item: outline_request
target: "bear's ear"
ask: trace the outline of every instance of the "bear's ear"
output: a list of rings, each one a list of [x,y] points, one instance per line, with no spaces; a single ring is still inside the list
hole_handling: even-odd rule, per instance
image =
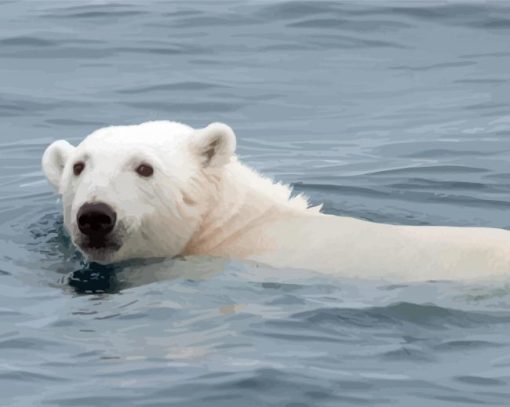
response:
[[[228,163],[235,151],[236,147],[236,137],[233,131],[228,125],[221,123],[212,123],[204,128],[195,131],[193,143],[195,151],[201,156],[204,167],[220,167]]]
[[[44,173],[51,184],[58,190],[65,165],[70,155],[75,148],[71,144],[64,140],[59,140],[54,142],[46,148],[42,158],[42,165]]]

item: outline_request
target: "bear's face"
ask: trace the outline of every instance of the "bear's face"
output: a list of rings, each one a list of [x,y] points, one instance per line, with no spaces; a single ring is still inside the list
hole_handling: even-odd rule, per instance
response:
[[[229,127],[223,124],[215,123],[199,130],[174,122],[148,122],[140,125],[108,127],[95,131],[76,147],[62,140],[52,143],[45,151],[42,162],[44,171],[50,183],[54,185],[62,197],[65,226],[73,242],[91,262],[109,263],[137,257],[166,257],[180,254],[200,226],[201,221],[209,210],[214,190],[211,181],[235,153],[235,135]]]

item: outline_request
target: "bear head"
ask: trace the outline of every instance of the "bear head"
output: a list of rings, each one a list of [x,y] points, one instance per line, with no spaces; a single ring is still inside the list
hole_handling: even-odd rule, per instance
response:
[[[73,242],[90,262],[109,263],[137,257],[171,257],[181,254],[214,203],[214,194],[218,192],[215,183],[225,166],[234,155],[236,143],[235,135],[230,127],[221,123],[213,123],[203,129],[195,129],[180,123],[165,121],[155,121],[138,125],[106,127],[91,133],[77,147],[63,140],[54,141],[43,153],[42,164],[45,175],[61,196],[63,205],[64,224]]]

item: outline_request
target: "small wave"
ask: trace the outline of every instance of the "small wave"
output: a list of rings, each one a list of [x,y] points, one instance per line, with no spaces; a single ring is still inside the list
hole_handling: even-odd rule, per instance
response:
[[[66,118],[60,118],[58,119],[49,119],[45,120],[46,123],[54,125],[65,126],[83,127],[84,126],[97,128],[102,127],[109,125],[105,122],[96,121],[90,120],[85,120]],[[46,146],[46,144],[43,145]]]
[[[410,153],[406,155],[402,155],[403,157],[416,158],[428,158],[426,159],[434,158],[438,159],[439,158],[471,157],[482,156],[488,156],[494,154],[493,152],[487,152],[471,150],[458,150],[439,148],[431,149]]]
[[[493,17],[490,17],[485,20],[480,22],[481,21],[476,21],[472,23],[472,26],[475,27],[487,30],[493,30],[491,29],[500,30],[506,30],[510,29],[510,19]]]
[[[288,24],[288,27],[299,28],[309,28],[325,30],[326,29],[334,29],[366,33],[381,30],[409,28],[411,25],[406,23],[394,21],[382,20],[352,20],[323,18],[318,18],[316,19],[308,19]]]
[[[203,102],[189,103],[157,102],[123,102],[124,105],[141,109],[147,110],[164,112],[167,114],[172,114],[192,112],[196,113],[199,112],[214,112],[218,113],[233,112],[241,109],[242,105],[239,103],[231,103],[215,101],[216,102],[212,102],[201,101]]]
[[[463,54],[458,57],[461,58],[474,59],[487,58],[495,58],[506,57],[510,56],[510,52],[480,52],[482,53],[467,54]]]
[[[382,170],[371,172],[366,173],[365,175],[377,176],[384,175],[398,175],[403,174],[407,175],[416,174],[439,174],[443,175],[448,174],[459,174],[482,173],[488,172],[489,170],[485,168],[474,167],[458,165],[437,165],[435,166],[430,166],[408,167]]]
[[[317,1],[313,2],[301,1],[285,1],[274,4],[269,4],[262,7],[258,10],[257,14],[271,20],[287,19],[291,19],[321,14],[329,15],[339,9],[340,4],[336,4],[328,1]]]
[[[1,49],[0,52],[3,57],[9,57],[15,59],[32,59],[41,60],[60,59],[95,59],[111,57],[116,53],[114,49],[88,48],[80,47],[54,47],[56,48],[41,49],[37,48],[31,49],[17,49],[12,51]]]
[[[507,11],[506,4],[492,4],[491,10],[494,14],[488,12],[487,6],[475,4],[467,4],[460,2],[456,4],[438,4],[438,2],[418,2],[414,4],[391,1],[382,6],[372,3],[367,7],[362,7],[355,3],[338,3],[326,1],[319,1],[312,3],[300,1],[288,1],[262,7],[258,14],[268,19],[275,20],[292,20],[316,16],[317,21],[321,20],[320,16],[329,17],[334,16],[340,19],[350,18],[351,22],[354,18],[360,20],[367,17],[376,18],[386,17],[392,19],[383,23],[388,24],[398,24],[409,25],[408,21],[425,22],[473,27],[484,29],[507,29],[510,25],[510,20],[496,15],[498,11]]]
[[[403,346],[398,349],[386,352],[381,355],[382,358],[392,361],[413,361],[421,363],[426,362],[435,362],[435,356],[425,351],[407,346]]]
[[[440,181],[418,178],[412,178],[406,182],[402,182],[391,184],[391,187],[397,189],[411,189],[443,191],[463,190],[476,191],[482,191],[480,190],[497,192],[497,189],[486,183],[469,182],[461,181]]]
[[[223,88],[227,86],[204,82],[176,82],[178,83],[163,84],[148,86],[139,87],[124,89],[119,90],[118,93],[127,94],[141,94],[158,92],[175,91],[177,90],[182,91],[201,91],[216,88]]]
[[[134,47],[122,47],[116,48],[117,52],[131,53],[148,54],[171,55],[175,55],[187,53],[197,53],[197,48],[184,48],[180,46],[167,44],[168,45],[157,47],[152,46]]]
[[[204,15],[188,16],[188,17],[181,15],[182,18],[175,19],[172,26],[181,28],[193,26],[196,27],[224,27],[247,26],[255,24],[261,24],[261,20],[248,15],[237,13],[229,13],[222,15]]]
[[[346,308],[321,308],[294,314],[290,317],[315,325],[327,325],[331,324],[346,325],[353,325],[361,327],[370,327],[389,324],[393,325],[405,323],[433,328],[442,328],[449,326],[465,327],[475,325],[483,324],[510,323],[510,314],[503,313],[471,312],[445,308],[434,305],[426,305],[403,302],[383,307],[373,307],[364,309]]]
[[[455,380],[464,383],[471,385],[492,386],[505,386],[508,384],[504,381],[496,378],[492,378],[479,376],[468,375],[470,376],[459,376],[455,377]]]
[[[450,340],[442,342],[434,346],[434,349],[447,352],[454,351],[458,351],[475,350],[481,348],[485,349],[486,348],[501,347],[505,345],[497,343],[488,341],[480,340],[455,340]]]
[[[473,78],[471,79],[464,79],[454,80],[453,83],[478,84],[499,84],[508,82],[508,80],[507,79],[499,78]]]
[[[95,19],[133,17],[148,14],[147,11],[136,9],[133,5],[116,3],[107,3],[103,4],[85,5],[55,8],[42,16],[48,18],[71,19]]]
[[[47,40],[41,38],[25,36],[21,36],[19,37],[12,37],[8,38],[0,39],[0,45],[6,47],[46,47],[55,46],[56,44],[55,42]]]
[[[420,71],[425,71],[441,69],[446,68],[456,68],[460,67],[476,65],[476,62],[470,61],[448,62],[438,63],[430,65],[413,66],[407,65],[403,65],[393,66],[388,69],[397,70],[406,70],[419,72]]]
[[[52,17],[64,18],[68,19],[69,18],[75,18],[80,19],[87,18],[85,19],[94,18],[116,18],[130,16],[137,16],[142,15],[147,13],[139,11],[131,10],[133,11],[93,11],[73,13],[69,13],[62,15],[57,15],[53,14]]]
[[[327,48],[343,48],[347,49],[352,48],[390,48],[403,49],[407,47],[402,44],[392,41],[381,40],[366,38],[353,37],[345,35],[323,34],[312,34],[307,39],[308,43]]]
[[[47,374],[42,373],[38,373],[25,370],[10,370],[9,372],[0,372],[0,381],[6,381],[29,382],[55,382],[62,383],[70,380],[61,376],[55,376]]]
[[[7,339],[0,340],[0,349],[9,350],[21,349],[22,350],[34,349],[41,350],[48,350],[48,348],[58,348],[60,344],[56,341],[52,341],[40,338],[30,337],[16,337]]]

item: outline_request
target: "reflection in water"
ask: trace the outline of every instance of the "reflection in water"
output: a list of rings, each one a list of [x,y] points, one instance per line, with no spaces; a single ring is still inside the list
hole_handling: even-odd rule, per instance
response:
[[[181,279],[193,281],[211,278],[219,273],[224,272],[229,260],[221,258],[201,256],[199,257],[180,257],[172,259],[139,259],[126,261],[110,265],[103,265],[96,263],[90,263],[82,262],[82,267],[71,272],[64,278],[64,283],[73,288],[77,294],[117,293],[124,289],[136,287],[162,281]]]
[[[120,285],[116,275],[115,267],[110,265],[100,265],[96,263],[90,263],[85,268],[74,271],[67,276],[67,283],[79,294],[115,293],[121,289]]]

